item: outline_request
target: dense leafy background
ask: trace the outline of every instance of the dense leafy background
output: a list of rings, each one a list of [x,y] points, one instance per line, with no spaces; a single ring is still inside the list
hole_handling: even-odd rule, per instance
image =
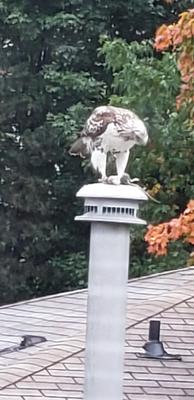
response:
[[[188,125],[189,111],[183,108],[177,113],[175,100],[180,88],[180,78],[176,64],[176,58],[174,54],[167,53],[160,59],[155,57],[151,41],[133,42],[129,44],[121,39],[109,40],[105,39],[101,52],[105,55],[106,65],[113,72],[113,80],[110,100],[112,104],[125,106],[137,111],[147,124],[150,136],[150,142],[145,149],[137,148],[132,149],[129,165],[129,171],[131,175],[140,177],[145,186],[149,189],[151,194],[159,200],[159,204],[149,202],[144,209],[144,214],[149,223],[158,223],[173,217],[185,208],[188,201],[194,194],[194,167],[192,154],[194,146],[194,140],[193,129]],[[132,273],[138,275],[143,273],[152,272],[175,268],[185,265],[191,247],[180,242],[173,243],[168,256],[157,259],[147,254],[143,240],[144,231],[141,230],[133,232],[132,259]]]
[[[153,53],[151,41],[156,28],[162,23],[176,19],[179,12],[190,5],[190,1],[176,1],[171,5],[155,0],[96,0],[0,0],[0,172],[1,176],[0,207],[0,302],[4,303],[73,288],[83,287],[87,281],[88,227],[74,222],[74,216],[79,213],[82,205],[75,199],[75,194],[82,184],[93,179],[91,170],[79,160],[69,157],[67,149],[76,136],[89,112],[97,105],[110,102],[135,109],[148,125],[152,141],[146,150],[135,149],[131,157],[130,174],[137,176],[155,193],[160,189],[158,195],[161,205],[150,203],[143,212],[150,222],[157,222],[174,215],[183,207],[193,191],[193,135],[186,126],[187,113],[184,109],[178,115],[175,108],[175,98],[180,84],[174,56],[168,55],[158,57]],[[136,275],[162,269],[177,267],[184,264],[188,249],[182,249],[178,243],[167,259],[157,260],[148,258],[141,231],[136,230],[133,234],[132,273]]]

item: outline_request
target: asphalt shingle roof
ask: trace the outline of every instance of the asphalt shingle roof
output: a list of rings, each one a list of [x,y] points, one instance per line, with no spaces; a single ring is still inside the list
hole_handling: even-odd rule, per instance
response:
[[[128,285],[128,295],[125,356],[124,394],[123,400],[181,400],[194,399],[194,267],[130,281]],[[41,335],[47,337],[47,342],[21,351],[0,355],[0,400],[70,400],[83,399],[84,356],[87,296],[87,291],[83,290],[0,307],[0,349],[19,343],[22,335],[27,334]],[[182,355],[182,361],[169,361],[138,358],[137,353],[142,351],[142,345],[147,341],[149,320],[158,318],[161,322],[161,338],[168,352]]]

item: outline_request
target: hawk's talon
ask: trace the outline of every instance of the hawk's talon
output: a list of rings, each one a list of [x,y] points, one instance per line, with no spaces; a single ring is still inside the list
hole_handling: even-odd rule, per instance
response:
[[[100,178],[98,180],[99,183],[110,184],[116,185],[120,185],[120,180],[119,176],[115,175],[112,175],[112,176]]]
[[[98,179],[98,182],[101,183],[107,184],[120,185],[126,185],[135,184],[139,182],[139,180],[140,179],[136,178],[131,179],[129,175],[130,174],[124,173],[121,178],[119,175],[112,175],[108,177],[104,176],[104,177]]]
[[[108,177],[107,178],[106,183],[109,184],[115,185],[119,185],[121,184],[121,180],[119,176],[117,175],[112,175]]]
[[[107,179],[109,179],[105,176],[106,177],[102,177],[98,179],[98,182],[101,183],[107,183]]]

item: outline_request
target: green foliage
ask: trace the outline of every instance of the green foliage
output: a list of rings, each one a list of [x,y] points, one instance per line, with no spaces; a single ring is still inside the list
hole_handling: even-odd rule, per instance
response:
[[[105,60],[108,70],[111,70],[113,75],[111,103],[115,105],[122,105],[137,112],[144,120],[148,128],[151,141],[145,149],[137,148],[132,151],[129,171],[132,176],[138,176],[149,190],[156,196],[160,203],[149,202],[144,208],[144,214],[149,223],[157,223],[172,218],[184,209],[188,200],[193,197],[194,163],[192,155],[194,144],[193,132],[188,124],[188,110],[182,110],[179,114],[176,110],[176,96],[179,92],[180,80],[176,65],[176,60],[174,54],[166,54],[160,59],[155,57],[151,42],[145,41],[140,43],[134,42],[129,44],[120,39],[110,40],[106,39],[100,52],[105,55]],[[185,248],[180,242],[172,248],[169,257],[159,260],[146,256],[145,246],[142,242],[143,236],[141,232],[136,231],[134,235],[133,256],[134,263],[132,269],[135,274],[145,271],[146,267],[150,271],[161,270],[166,264],[172,267],[178,263],[185,263],[185,254],[188,255],[189,247]],[[182,251],[182,260],[179,256]]]
[[[62,278],[65,283],[65,289],[68,290],[76,287],[77,288],[82,288],[86,286],[87,282],[87,262],[85,254],[81,253],[77,253],[75,254],[66,254],[66,255],[54,258],[51,262],[52,268],[57,270],[57,273],[61,272]],[[59,288],[60,290],[60,286],[59,284]]]
[[[77,56],[79,52],[78,37],[82,39],[79,17],[62,12],[63,4],[54,7],[48,4],[42,8],[40,2],[36,1],[31,9],[31,2],[22,2],[18,5],[14,2],[4,2],[5,6],[0,35],[3,45],[1,51],[2,68],[0,72],[0,87],[1,91],[0,114],[0,160],[1,182],[0,213],[1,222],[0,229],[0,239],[1,281],[2,289],[0,297],[1,303],[78,287],[85,284],[86,274],[83,259],[79,253],[86,249],[88,227],[82,226],[78,230],[73,218],[79,211],[79,205],[74,195],[85,180],[84,174],[79,160],[72,159],[68,154],[68,149],[73,138],[77,134],[94,102],[102,101],[106,85],[94,74],[84,70],[81,59],[90,50],[82,48],[81,58]],[[75,23],[79,29],[76,40]],[[74,37],[71,36],[70,26],[72,26]],[[77,71],[78,63],[82,64]]]
[[[133,252],[131,264],[129,273],[131,277],[139,277],[145,275],[151,274],[178,269],[187,265],[189,247],[183,247],[181,242],[177,241],[177,242],[170,244],[169,251],[168,255],[161,257],[157,259],[155,256],[151,256],[147,254],[144,248],[144,256],[141,258],[139,252]],[[141,247],[140,242],[136,239],[132,245],[137,246],[137,245]]]

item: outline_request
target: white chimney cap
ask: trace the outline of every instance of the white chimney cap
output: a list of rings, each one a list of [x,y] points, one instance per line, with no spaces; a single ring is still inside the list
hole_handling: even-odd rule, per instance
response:
[[[92,184],[84,185],[77,193],[76,197],[90,198],[119,199],[138,200],[143,201],[148,200],[148,196],[145,193],[142,188],[137,185],[117,185],[98,183],[94,183]]]

